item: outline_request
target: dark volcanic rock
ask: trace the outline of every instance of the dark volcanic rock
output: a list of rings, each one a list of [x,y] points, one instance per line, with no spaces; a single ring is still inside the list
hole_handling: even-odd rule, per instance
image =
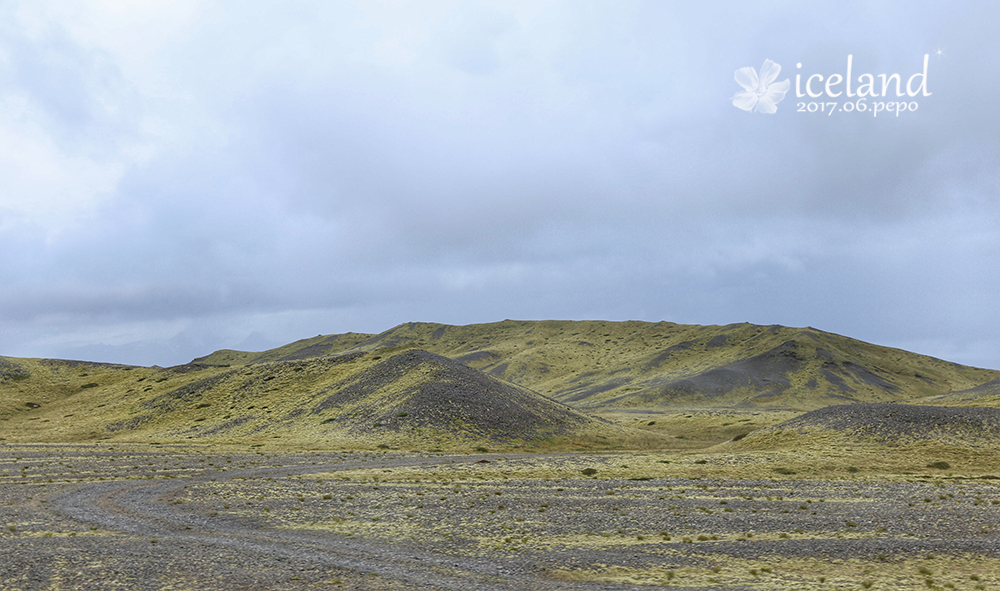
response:
[[[27,368],[17,363],[4,358],[0,358],[0,383],[7,381],[13,381],[25,379],[29,377],[30,373]]]
[[[333,418],[331,422],[344,424],[359,432],[380,429],[396,430],[414,427],[437,429],[494,439],[533,439],[554,436],[591,422],[595,419],[525,388],[500,380],[449,358],[419,350],[410,350],[388,358],[340,385],[314,408],[314,413],[341,407],[352,407],[352,413]],[[398,389],[400,384],[413,383],[415,376],[417,383],[394,392],[391,405],[378,393]]]
[[[788,341],[764,353],[703,372],[697,375],[678,380],[655,379],[650,383],[654,388],[647,392],[638,394],[627,394],[610,401],[614,403],[629,399],[651,404],[658,400],[672,400],[680,398],[695,398],[710,399],[723,397],[737,389],[753,390],[758,398],[780,395],[789,389],[791,383],[786,375],[800,368],[804,358],[795,341]]]
[[[975,407],[967,408],[880,403],[857,403],[832,406],[809,412],[788,421],[775,425],[771,429],[790,430],[820,427],[840,431],[859,436],[870,436],[882,441],[899,440],[960,440],[969,441],[1000,438],[1000,409]]]
[[[970,389],[953,392],[947,395],[947,398],[952,398],[958,400],[973,400],[980,398],[996,396],[1000,396],[1000,379],[995,379]]]

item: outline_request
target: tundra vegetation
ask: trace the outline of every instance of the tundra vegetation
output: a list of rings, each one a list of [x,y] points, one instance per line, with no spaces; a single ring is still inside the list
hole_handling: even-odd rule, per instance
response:
[[[356,589],[565,589],[666,587],[712,589],[1000,589],[1000,559],[996,554],[1000,519],[1000,372],[958,365],[811,329],[748,325],[698,326],[648,322],[504,322],[482,325],[405,324],[378,335],[324,335],[260,353],[220,351],[175,368],[141,367],[62,360],[0,358],[0,588],[311,588],[319,585]]]

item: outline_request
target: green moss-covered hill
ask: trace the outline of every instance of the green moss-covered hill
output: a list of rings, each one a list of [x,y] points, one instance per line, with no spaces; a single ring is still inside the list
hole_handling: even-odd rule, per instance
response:
[[[427,450],[538,446],[555,440],[588,444],[626,443],[630,437],[649,438],[649,434],[635,433],[439,355],[414,349],[271,361],[229,366],[196,363],[163,369],[68,361],[0,358],[0,441],[73,442],[95,440],[134,441],[187,441],[211,443],[261,442],[350,448],[399,447]]]
[[[372,448],[378,446],[417,449],[523,448],[527,446],[600,447],[655,445],[660,434],[627,428],[587,415],[582,411],[704,409],[812,410],[843,403],[906,402],[1000,406],[995,392],[999,371],[972,368],[812,329],[754,325],[702,326],[636,322],[505,321],[466,327],[410,322],[377,335],[349,334],[315,337],[263,352],[220,351],[175,368],[139,367],[74,361],[0,358],[0,441],[132,441],[259,442]]]
[[[840,403],[904,401],[978,386],[1000,376],[1000,371],[972,368],[897,349],[883,347],[815,329],[745,324],[706,326],[666,323],[586,321],[507,321],[458,327],[431,323],[406,323],[377,335],[352,334],[314,337],[261,353],[220,351],[196,361],[211,364],[242,364],[383,349],[417,348],[437,353],[581,409],[762,407],[809,410]]]

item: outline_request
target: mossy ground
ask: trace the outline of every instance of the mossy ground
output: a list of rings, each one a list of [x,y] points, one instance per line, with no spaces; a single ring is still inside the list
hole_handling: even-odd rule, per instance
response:
[[[0,445],[0,490],[6,503],[0,507],[0,546],[34,548],[32,540],[76,540],[79,548],[135,543],[134,536],[67,519],[47,510],[53,496],[83,484],[118,480],[171,482],[173,493],[157,501],[213,529],[234,523],[253,531],[296,531],[376,543],[438,555],[533,565],[543,579],[723,589],[996,589],[1000,584],[1000,565],[994,551],[1000,535],[1000,478],[996,478],[996,458],[973,458],[944,470],[926,467],[942,450],[921,455],[912,448],[896,455],[858,448],[846,451],[834,466],[826,466],[823,454],[793,450],[721,452],[688,449],[595,453],[445,455],[439,453],[290,451],[271,445],[252,448],[242,446],[98,444],[94,445]],[[337,579],[376,588],[347,572]],[[45,567],[65,578],[71,573],[53,563]],[[170,580],[182,585],[186,576],[176,571]]]
[[[707,587],[712,588],[740,587],[765,590],[824,591],[842,589],[908,591],[918,589],[942,590],[951,589],[986,590],[1000,588],[1000,558],[979,555],[957,554],[881,560],[826,560],[775,556],[769,560],[746,560],[718,557],[725,566],[702,568],[695,567],[638,569],[610,566],[581,570],[560,570],[553,573],[553,577],[569,581],[596,581],[669,587],[674,586],[693,588]]]
[[[191,490],[185,503],[203,503],[210,498],[239,500],[230,508],[235,516],[259,519],[262,526],[326,532],[424,548],[447,554],[515,561],[530,560],[547,564],[546,576],[567,580],[722,588],[741,585],[761,589],[918,588],[993,588],[1000,580],[1000,561],[987,550],[997,541],[1000,489],[994,480],[970,477],[842,472],[819,481],[774,473],[766,464],[729,466],[708,476],[694,455],[608,454],[595,455],[561,454],[551,456],[426,459],[426,465],[403,467],[376,466],[252,483],[220,483]],[[199,509],[225,511],[218,500]],[[982,552],[960,551],[972,544]]]

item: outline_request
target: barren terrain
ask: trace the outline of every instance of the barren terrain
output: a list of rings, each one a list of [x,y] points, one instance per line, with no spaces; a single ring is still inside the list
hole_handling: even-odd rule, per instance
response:
[[[400,453],[291,452],[180,446],[76,446],[0,445],[2,588],[287,589],[323,587],[351,589],[631,589],[649,585],[702,589],[1000,589],[1000,558],[996,555],[1000,517],[1000,483],[993,474],[960,474],[931,467],[918,473],[877,476],[858,470],[805,479],[777,471],[760,456],[676,453],[501,455],[456,455]],[[711,477],[705,471],[731,471],[737,478]]]

